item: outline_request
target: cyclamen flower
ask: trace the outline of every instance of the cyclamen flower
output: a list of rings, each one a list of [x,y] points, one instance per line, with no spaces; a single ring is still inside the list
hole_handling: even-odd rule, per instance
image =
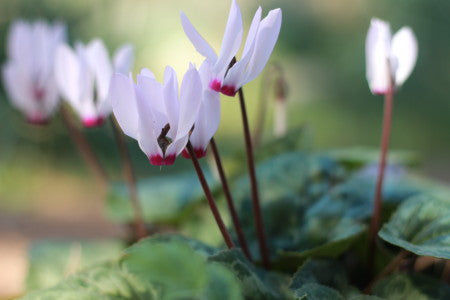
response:
[[[9,96],[11,104],[21,111],[26,117],[29,122],[35,124],[46,124],[57,106],[59,101],[58,92],[54,75],[54,57],[57,46],[65,40],[65,26],[60,23],[49,24],[43,21],[37,21],[33,23],[28,23],[24,21],[17,21],[13,23],[9,32],[7,43],[7,53],[8,61],[3,67],[2,72],[5,89]]]
[[[85,45],[78,43],[75,46],[75,51],[71,49],[68,45],[64,44],[58,48],[56,56],[56,78],[60,91],[64,98],[68,101],[78,114],[86,127],[92,127],[101,125],[106,117],[112,112],[112,108],[107,98],[111,77],[114,72],[125,74],[129,71],[133,57],[133,51],[131,45],[124,45],[117,50],[111,63],[106,47],[101,40],[96,39]],[[96,95],[94,95],[94,87],[96,91]]]
[[[152,72],[144,68],[137,77],[136,85],[131,76],[127,77],[121,74],[116,74],[112,76],[109,92],[109,96],[115,116],[124,133],[138,141],[141,149],[148,157],[151,164],[156,165],[171,165],[186,146],[189,139],[189,135],[196,120],[202,99],[199,92],[203,90],[199,72],[191,65],[183,78],[179,95],[177,77],[172,68],[166,67],[163,84],[158,82]]]
[[[240,9],[235,0],[233,0],[231,6],[220,52],[218,56],[213,49],[196,30],[184,13],[181,13],[181,20],[184,31],[198,52],[205,57],[207,62],[211,65],[211,73],[209,76],[208,84],[211,89],[229,96],[234,96],[239,88],[256,78],[263,70],[272,52],[278,37],[280,31],[282,16],[281,9],[277,9],[271,10],[267,16],[261,20],[261,6],[256,12],[250,27],[242,54],[241,60],[237,62],[228,70],[230,63],[235,56],[240,47],[243,34],[242,18]]]
[[[386,94],[391,88],[395,88],[401,86],[409,76],[414,68],[416,62],[418,51],[418,47],[416,38],[410,27],[403,27],[393,36],[391,36],[390,26],[387,22],[377,19],[372,19],[366,40],[366,74],[372,94]]]

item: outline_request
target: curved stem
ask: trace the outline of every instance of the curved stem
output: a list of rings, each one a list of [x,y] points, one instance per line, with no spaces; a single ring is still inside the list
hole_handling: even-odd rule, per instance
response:
[[[382,195],[383,183],[389,145],[393,104],[393,99],[394,89],[391,87],[385,95],[383,125],[381,143],[381,148],[379,165],[374,200],[373,213],[370,226],[369,237],[369,247],[368,264],[370,273],[372,273],[374,260],[376,239],[380,224],[382,201]]]
[[[211,138],[210,144],[216,164],[219,175],[222,185],[223,190],[232,219],[233,224],[238,237],[239,243],[244,253],[250,261],[251,259],[251,255],[249,251],[248,245],[243,232],[236,209],[235,208],[233,199],[230,191],[221,160],[217,146],[215,142],[214,138]]]
[[[249,172],[251,189],[252,195],[252,202],[253,212],[259,247],[262,259],[263,266],[267,269],[270,267],[270,263],[268,251],[266,244],[263,221],[260,204],[257,183],[253,154],[252,144],[246,109],[244,95],[241,87],[238,91],[241,110],[241,114],[243,123],[244,135],[246,148],[247,162]]]
[[[60,114],[63,122],[66,127],[71,138],[76,147],[83,158],[86,164],[91,170],[102,184],[106,184],[108,181],[108,177],[105,170],[100,163],[98,159],[94,153],[89,143],[85,137],[75,124],[69,113],[64,105],[61,105],[60,110]]]
[[[138,240],[148,235],[143,219],[142,212],[142,207],[139,201],[138,197],[136,180],[134,171],[130,156],[124,137],[122,133],[119,129],[115,118],[111,115],[109,118],[119,152],[121,157],[122,163],[123,174],[125,178],[127,185],[129,196],[133,210],[134,214],[134,226],[135,236]]]
[[[235,246],[230,236],[222,219],[219,211],[216,205],[208,185],[200,165],[196,156],[193,147],[189,141],[186,147],[188,151],[192,161],[198,177],[211,210],[217,224],[221,232],[225,242],[229,249],[234,248]]]

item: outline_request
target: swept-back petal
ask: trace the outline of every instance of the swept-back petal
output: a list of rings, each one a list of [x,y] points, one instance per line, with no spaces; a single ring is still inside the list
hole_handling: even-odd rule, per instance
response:
[[[270,11],[268,15],[260,22],[256,35],[255,40],[254,50],[247,69],[246,73],[246,77],[244,81],[239,84],[239,86],[251,81],[257,77],[261,73],[265,66],[273,50],[279,35],[280,30],[282,21],[282,14],[281,9],[278,8]]]
[[[217,61],[217,55],[213,49],[208,43],[198,32],[183,12],[180,12],[180,16],[183,29],[185,33],[198,52],[209,60],[213,63]]]
[[[99,39],[95,39],[88,44],[86,48],[86,53],[89,66],[93,73],[95,77],[97,93],[97,101],[101,102],[105,100],[107,96],[109,85],[113,71],[111,63],[108,52],[103,42]]]
[[[178,82],[176,73],[172,67],[167,66],[165,70],[164,77],[164,86],[163,88],[165,113],[168,119],[170,126],[169,136],[172,138],[175,138],[178,126],[179,118],[179,109]]]
[[[10,61],[4,65],[2,71],[4,87],[9,96],[9,99],[12,105],[27,115],[32,114],[37,108],[37,103],[33,100],[32,89],[32,85],[29,78],[27,73],[22,71],[22,70],[14,61]]]
[[[198,71],[192,65],[185,74],[182,81],[180,92],[180,99],[179,120],[177,133],[175,139],[178,139],[188,134],[197,118],[199,109],[202,101],[202,96],[203,88],[200,76]]]
[[[203,98],[201,106],[199,112],[198,117],[195,123],[194,129],[190,137],[190,140],[195,150],[202,150],[204,153],[210,141],[216,132],[219,126],[220,122],[220,94],[216,92],[209,90],[205,90],[203,93]]]
[[[125,44],[116,50],[113,60],[114,73],[115,72],[121,73],[123,74],[127,74],[130,70],[131,69],[134,57],[134,51],[132,46],[128,44]]]
[[[391,59],[394,61],[396,69],[394,71],[394,76],[396,85],[398,86],[402,85],[409,76],[413,70],[416,63],[418,52],[418,45],[417,40],[411,28],[407,27],[403,27],[393,36],[391,48]]]
[[[379,19],[372,19],[371,22],[366,39],[366,76],[372,93],[377,94],[383,94],[387,92],[391,84],[391,74],[389,65],[389,61],[391,42],[391,34],[389,24]]]
[[[7,54],[10,59],[21,60],[26,60],[29,64],[32,57],[29,55],[33,49],[32,44],[33,40],[32,33],[32,25],[21,20],[14,22],[11,26],[8,34],[7,47]]]
[[[154,116],[150,103],[149,95],[142,90],[138,87],[135,88],[137,108],[138,118],[138,138],[139,144],[141,148],[146,154],[149,158],[155,157],[156,156],[163,157],[162,151],[158,144],[158,140],[157,139],[159,132],[157,132],[158,128],[155,127],[155,123]]]
[[[74,107],[78,107],[81,94],[80,78],[81,76],[81,68],[79,60],[76,54],[69,46],[65,44],[61,44],[58,48],[56,52],[55,63],[55,78],[59,89],[62,96],[66,100]]]
[[[232,59],[236,54],[239,49],[242,39],[243,32],[242,17],[240,9],[238,5],[235,0],[233,0],[231,6],[230,11],[225,30],[222,42],[221,50],[216,63],[214,69],[217,73],[222,73],[224,75]]]
[[[113,109],[114,114],[120,126],[125,134],[135,139],[138,139],[138,123],[139,117],[134,83],[131,77],[128,77],[121,74],[114,74],[112,77],[108,97]]]
[[[250,51],[254,42],[261,21],[262,9],[261,7],[258,7],[257,11],[256,11],[251,24],[246,40],[244,48],[242,55],[242,57],[246,56]]]

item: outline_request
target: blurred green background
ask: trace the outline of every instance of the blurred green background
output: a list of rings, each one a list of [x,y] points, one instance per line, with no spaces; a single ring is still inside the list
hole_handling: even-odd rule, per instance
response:
[[[314,130],[314,148],[322,149],[360,145],[377,146],[379,142],[383,101],[381,97],[371,95],[365,79],[364,42],[370,19],[374,16],[390,21],[395,31],[406,24],[413,28],[419,41],[419,57],[415,71],[396,96],[392,138],[392,148],[417,150],[422,159],[424,171],[431,176],[448,182],[450,178],[449,164],[450,136],[450,102],[448,88],[450,81],[450,17],[450,2],[445,0],[389,0],[374,1],[352,0],[329,1],[323,0],[240,0],[246,30],[257,7],[261,5],[266,13],[271,8],[279,7],[283,8],[283,23],[279,40],[271,60],[280,64],[284,69],[289,89],[289,127],[306,123]],[[179,11],[184,11],[207,40],[218,50],[228,12],[229,1],[184,0],[161,1],[139,0],[83,0],[73,1],[51,0],[1,0],[0,5],[0,61],[5,60],[5,40],[9,24],[17,18],[30,19],[62,20],[68,24],[70,42],[78,40],[86,42],[95,37],[102,38],[111,51],[123,43],[133,43],[136,53],[135,72],[144,67],[150,68],[161,78],[165,65],[170,64],[181,74],[191,60],[199,65],[201,59],[184,35],[179,20]],[[76,214],[74,209],[85,203],[99,203],[105,190],[96,186],[73,146],[57,115],[49,127],[34,127],[25,123],[20,113],[11,108],[2,89],[0,103],[0,206],[2,212],[35,211],[60,217],[62,208],[70,208],[70,215]],[[242,149],[242,140],[239,108],[236,99],[224,98],[222,119],[218,141],[225,154]],[[94,145],[96,152],[114,176],[118,177],[120,164],[109,126],[100,129],[84,130]],[[128,140],[140,176],[164,174],[189,165],[180,158],[175,167],[158,168],[150,166],[134,141]],[[250,118],[253,122],[259,101],[261,77],[245,87]],[[269,108],[266,122],[265,138],[272,136],[271,112]],[[88,213],[83,205],[79,210]]]

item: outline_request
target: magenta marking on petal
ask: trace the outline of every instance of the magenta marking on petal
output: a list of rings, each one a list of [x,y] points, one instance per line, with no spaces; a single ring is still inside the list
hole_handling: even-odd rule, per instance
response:
[[[236,92],[236,87],[232,86],[229,86],[225,85],[221,87],[220,92],[225,95],[229,96],[234,97],[237,91]]]
[[[213,90],[217,92],[220,92],[221,91],[221,87],[222,85],[221,81],[217,79],[213,79],[209,84],[209,87]]]
[[[37,87],[36,86],[33,90],[33,95],[35,100],[39,102],[43,101],[43,100],[45,96],[45,90],[41,88]]]
[[[42,126],[49,124],[49,119],[47,118],[45,118],[39,115],[31,115],[33,116],[28,116],[26,119],[28,123],[35,125]]]
[[[164,160],[162,156],[158,154],[159,155],[154,155],[149,157],[149,160],[150,164],[158,166],[164,165]]]
[[[165,157],[164,158],[164,164],[167,165],[172,165],[175,161],[176,157],[177,156],[173,154]]]
[[[194,148],[195,155],[198,159],[202,158],[206,156],[206,151],[205,149],[197,148],[195,150]],[[191,157],[187,150],[185,148],[182,152],[182,156],[187,159],[190,159]]]
[[[101,126],[104,122],[106,120],[102,117],[97,117],[95,118],[84,118],[82,122],[85,127],[89,128]]]
[[[184,158],[189,159],[191,158],[189,153],[188,153],[187,149],[183,149],[182,153],[181,153]]]

